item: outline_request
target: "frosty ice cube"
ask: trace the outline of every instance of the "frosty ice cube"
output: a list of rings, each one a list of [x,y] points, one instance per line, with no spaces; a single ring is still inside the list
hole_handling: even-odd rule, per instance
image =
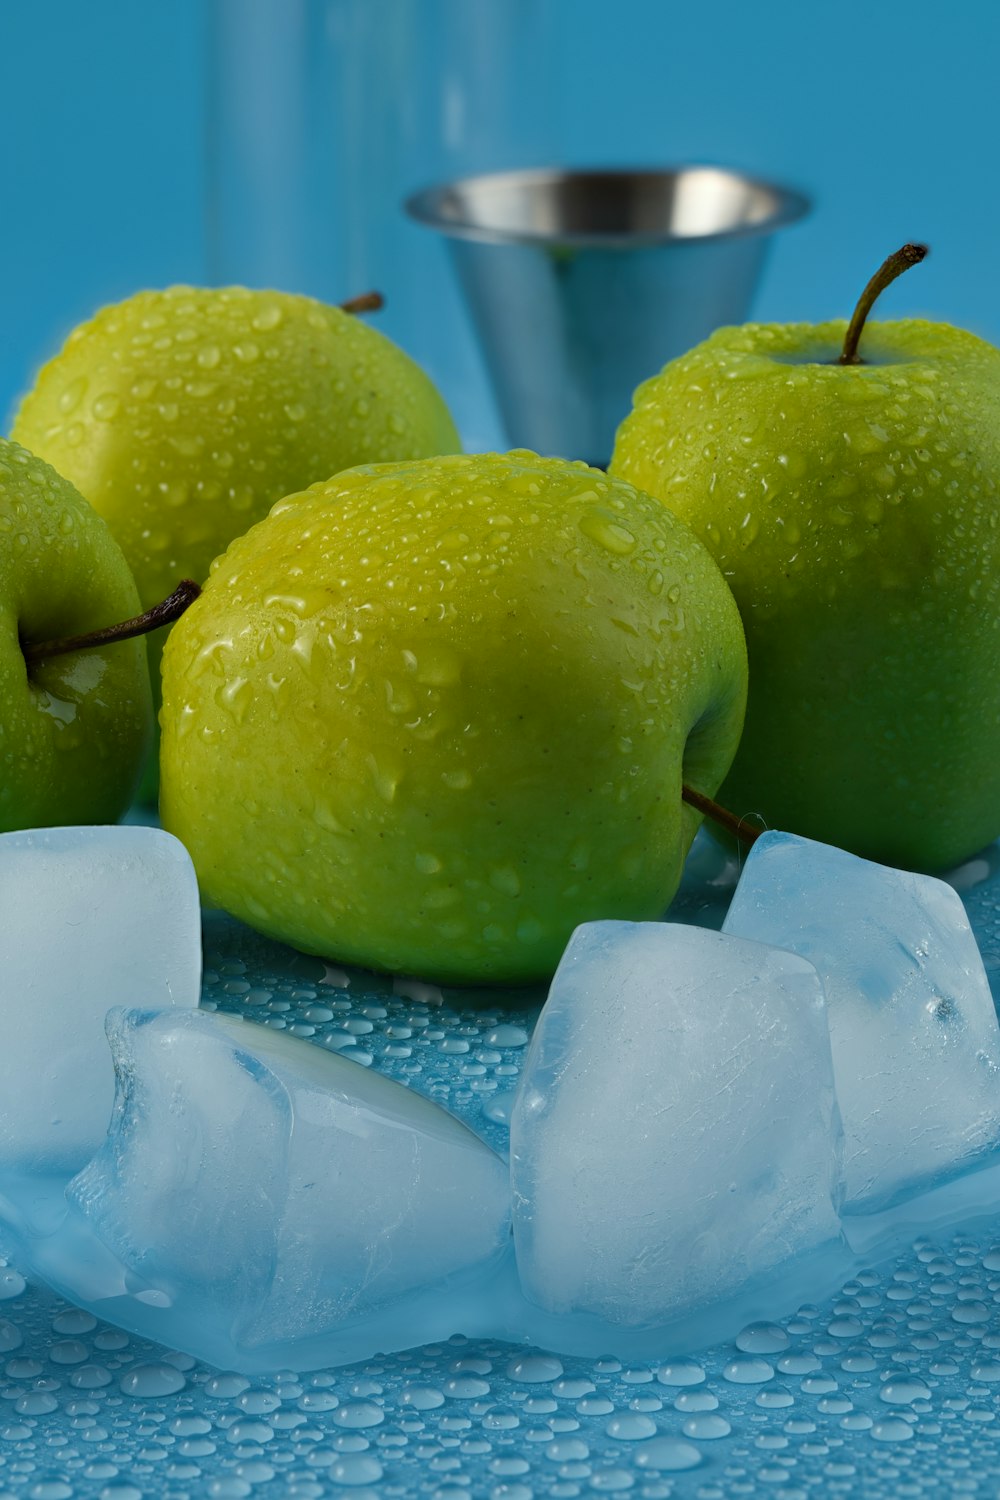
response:
[[[119,1085],[111,1130],[104,1147],[68,1187],[66,1196],[127,1270],[135,1286],[171,1302],[192,1299],[219,1320],[219,1343],[249,1350],[313,1338],[375,1316],[388,1304],[399,1304],[399,1339],[407,1343],[407,1295],[429,1287],[441,1289],[501,1255],[510,1238],[507,1166],[471,1130],[439,1106],[375,1072],[314,1045],[229,1016],[205,1013],[116,1011],[107,1020]]]
[[[841,1239],[831,1188],[839,1168],[839,1130],[822,988],[811,964],[775,949],[681,924],[603,921],[577,928],[560,963],[531,1045],[513,1111],[511,1135],[515,1241],[521,1283],[532,1302],[553,1313],[596,1315],[620,1326],[654,1326],[699,1311],[773,1276],[788,1261]]]
[[[783,948],[809,959],[820,972],[826,991],[836,1086],[845,1135],[845,1211],[866,1212],[881,1209],[965,1171],[1000,1146],[1000,1031],[985,971],[961,901],[951,887],[933,878],[881,866],[836,848],[778,831],[759,837],[749,856],[722,930]]]
[[[194,1007],[200,998],[201,937],[198,889],[192,862],[182,844],[169,834],[152,828],[100,826],[34,830],[0,834],[0,1164],[18,1170],[75,1171],[94,1153],[105,1135],[114,1099],[114,1074],[103,1029],[108,1008],[121,1005]]]

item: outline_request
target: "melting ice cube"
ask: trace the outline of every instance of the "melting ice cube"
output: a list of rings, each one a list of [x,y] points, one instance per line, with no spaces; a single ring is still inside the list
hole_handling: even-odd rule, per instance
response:
[[[200,998],[201,934],[197,884],[191,860],[181,843],[168,833],[149,828],[100,826],[35,830],[0,834],[0,1163],[18,1170],[75,1171],[94,1153],[105,1135],[114,1099],[114,1076],[103,1023],[110,1006],[130,1005],[194,1007]]]
[[[403,1298],[428,1288],[441,1290],[500,1256],[510,1238],[508,1173],[505,1163],[463,1124],[435,1103],[345,1058],[256,1024],[220,1014],[116,1011],[107,1020],[119,1085],[111,1131],[103,1148],[66,1189],[70,1201],[129,1272],[134,1286],[169,1301],[193,1299],[220,1323],[217,1343],[250,1350],[310,1338],[375,1317],[388,1304],[396,1304],[399,1344],[423,1342],[424,1334]],[[198,1343],[213,1340],[203,1328]]]
[[[951,887],[933,878],[881,866],[836,848],[780,832],[769,832],[757,840],[749,856],[722,930],[784,948],[812,961],[825,985],[838,1100],[845,1131],[845,1210],[870,1213],[962,1173],[1000,1145],[1000,1031],[985,971],[961,901]]]
[[[618,1325],[652,1326],[701,1310],[769,1277],[790,1259],[841,1240],[831,1188],[839,1170],[839,1129],[822,989],[813,966],[792,954],[680,924],[603,921],[577,928],[561,961],[534,1036],[514,1107],[511,1132],[515,1241],[521,1282],[532,1301],[550,1312],[595,1314]]]

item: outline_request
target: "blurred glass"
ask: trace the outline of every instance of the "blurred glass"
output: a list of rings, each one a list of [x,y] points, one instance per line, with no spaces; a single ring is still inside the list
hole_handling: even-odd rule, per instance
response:
[[[510,166],[543,165],[555,156],[552,68],[556,8],[543,0],[211,0],[208,249],[210,280],[274,286],[336,302],[374,287],[388,299],[375,324],[402,345],[438,382],[470,450],[505,446],[490,384],[443,242],[407,219],[402,206],[408,195],[434,181]]]

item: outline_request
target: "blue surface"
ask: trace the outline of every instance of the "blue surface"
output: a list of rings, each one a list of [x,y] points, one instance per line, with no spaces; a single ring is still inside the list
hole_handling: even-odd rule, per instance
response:
[[[1000,1449],[1000,1215],[923,1235],[899,1256],[858,1273],[837,1295],[692,1357],[636,1363],[575,1358],[460,1338],[333,1371],[248,1378],[218,1371],[113,1329],[24,1281],[15,1264],[0,1268],[0,1500],[102,1500],[250,1496],[313,1500],[328,1496],[511,1500],[626,1492],[646,1500],[726,1500],[737,1495],[896,1497],[995,1496]],[[502,1148],[506,1111],[541,995],[449,990],[344,970],[293,953],[217,914],[207,917],[204,1005],[237,1012],[350,1055],[444,1102]],[[963,869],[957,879],[994,982],[1000,962],[1000,845]],[[717,926],[727,904],[716,861],[701,842],[672,915]]]

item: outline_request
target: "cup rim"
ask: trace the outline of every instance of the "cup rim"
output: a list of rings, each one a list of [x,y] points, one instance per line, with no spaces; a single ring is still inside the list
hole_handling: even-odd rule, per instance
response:
[[[449,237],[494,244],[555,245],[612,249],[642,246],[700,244],[767,234],[801,219],[813,208],[812,199],[799,189],[708,161],[662,166],[533,167],[478,173],[426,186],[405,197],[403,208],[412,219]],[[711,231],[681,234],[665,230],[568,230],[556,232],[528,227],[507,229],[478,222],[444,208],[458,190],[472,190],[482,185],[522,185],[544,187],[565,179],[638,178],[648,180],[674,180],[704,171],[770,194],[776,204],[772,212],[757,221]]]

